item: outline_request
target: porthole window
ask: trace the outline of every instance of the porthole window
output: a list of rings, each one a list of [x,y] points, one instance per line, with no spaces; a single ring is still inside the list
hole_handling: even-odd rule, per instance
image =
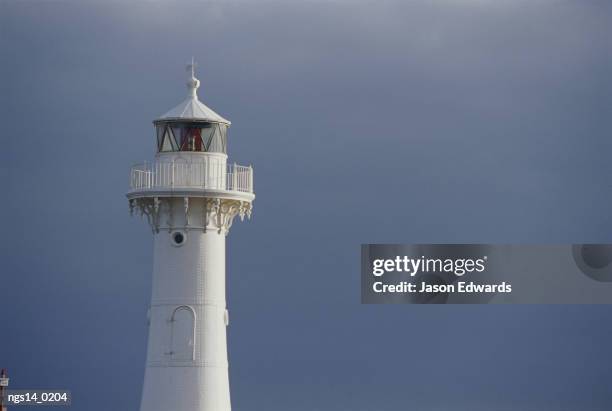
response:
[[[172,233],[171,234],[171,240],[173,245],[179,247],[177,246],[181,246],[185,243],[186,239],[186,236],[184,232],[180,231],[176,231]]]

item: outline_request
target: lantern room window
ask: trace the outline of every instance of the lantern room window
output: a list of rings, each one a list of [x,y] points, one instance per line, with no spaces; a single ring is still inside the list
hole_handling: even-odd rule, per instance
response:
[[[156,124],[157,144],[158,152],[190,151],[195,152],[210,152],[227,153],[227,127],[225,124],[200,122],[196,123],[187,123],[183,122],[179,123],[165,122]]]

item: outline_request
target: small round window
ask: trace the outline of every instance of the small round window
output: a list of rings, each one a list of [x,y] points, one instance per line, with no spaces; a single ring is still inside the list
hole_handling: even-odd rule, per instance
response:
[[[180,231],[176,231],[171,234],[172,245],[177,246],[181,246],[185,243],[186,239],[185,233],[184,233]]]

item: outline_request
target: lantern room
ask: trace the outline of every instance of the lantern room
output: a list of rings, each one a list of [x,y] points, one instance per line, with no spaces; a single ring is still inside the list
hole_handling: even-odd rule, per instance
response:
[[[187,151],[196,152],[210,152],[227,154],[227,125],[220,123],[187,121],[155,121],[157,140],[157,150],[159,153],[166,152]]]
[[[191,75],[186,84],[189,92],[187,98],[178,105],[154,121],[156,131],[157,153],[176,152],[206,152],[227,154],[227,130],[231,123],[201,102],[198,98],[197,91],[200,85],[200,81],[195,76],[193,64],[189,66]]]

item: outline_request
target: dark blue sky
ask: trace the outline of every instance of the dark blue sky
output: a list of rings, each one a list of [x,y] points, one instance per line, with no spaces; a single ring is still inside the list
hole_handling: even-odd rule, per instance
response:
[[[193,54],[199,62],[200,98],[230,121],[230,160],[254,166],[257,197],[252,222],[235,224],[228,239],[230,377],[235,411],[587,411],[612,409],[612,331],[609,306],[362,306],[359,302],[359,244],[364,243],[472,242],[527,243],[612,242],[610,175],[612,171],[612,8],[604,1],[454,1],[438,2],[330,2],[201,4],[184,2],[97,3],[0,1],[2,215],[0,298],[0,365],[9,368],[13,388],[71,388],[74,411],[135,410],[139,404],[146,345],[146,318],[152,263],[152,236],[145,222],[130,218],[125,194],[130,165],[154,156],[153,119],[184,99],[185,65]]]

